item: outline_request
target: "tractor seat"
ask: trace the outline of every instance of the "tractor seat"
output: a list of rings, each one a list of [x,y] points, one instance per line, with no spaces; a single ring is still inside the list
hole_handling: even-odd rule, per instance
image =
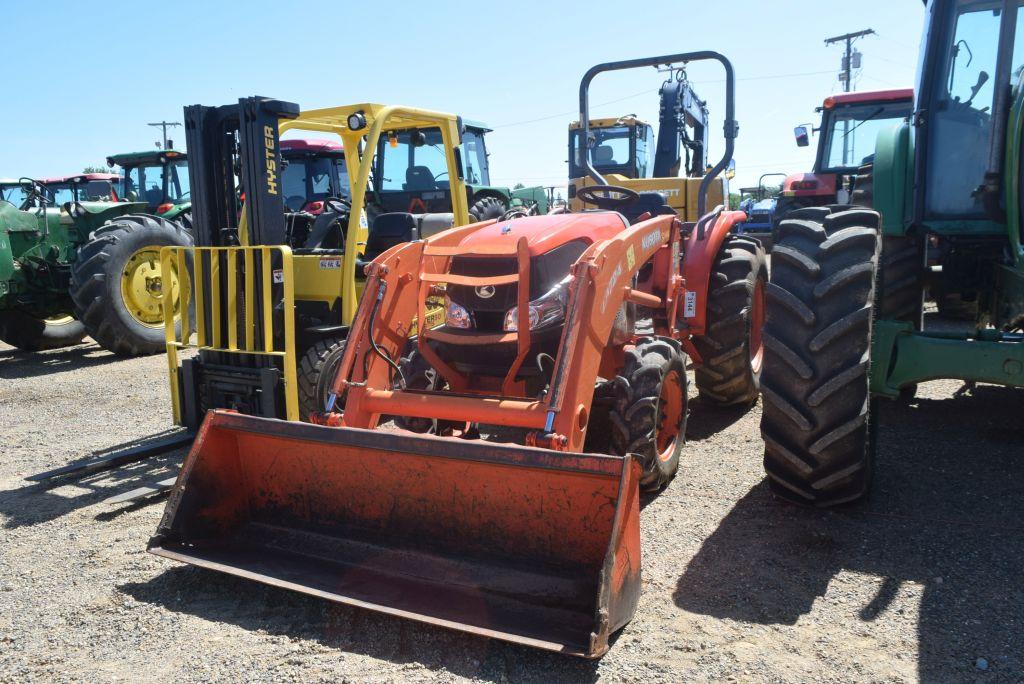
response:
[[[612,147],[607,145],[601,145],[594,148],[593,158],[595,163],[602,164],[609,163],[614,161],[614,151]]]
[[[359,268],[372,261],[381,254],[395,245],[419,239],[418,224],[413,214],[402,212],[391,212],[378,215],[373,221],[368,233],[366,248],[360,261]]]
[[[432,171],[427,166],[410,166],[406,172],[406,181],[402,188],[407,191],[426,191],[438,189]]]
[[[676,211],[672,207],[668,205],[665,196],[659,192],[648,191],[646,192],[639,192],[639,196],[638,200],[626,206],[619,209],[620,213],[624,216],[631,225],[637,222],[640,216],[648,213],[652,216],[667,215],[675,215]]]

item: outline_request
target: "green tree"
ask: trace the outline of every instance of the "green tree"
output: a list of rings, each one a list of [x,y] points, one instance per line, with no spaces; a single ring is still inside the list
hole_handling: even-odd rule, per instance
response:
[[[517,182],[513,187],[514,190],[525,188],[524,184],[520,182]]]
[[[105,173],[110,172],[108,168],[103,166],[99,166],[87,165],[82,171],[82,173]]]

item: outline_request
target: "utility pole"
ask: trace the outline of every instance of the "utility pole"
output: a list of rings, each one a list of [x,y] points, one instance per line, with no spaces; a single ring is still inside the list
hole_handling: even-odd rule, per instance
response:
[[[154,127],[161,127],[162,131],[162,149],[168,149],[167,127],[173,127],[180,126],[183,124],[176,122],[161,121],[156,123],[148,123],[147,125]]]
[[[845,42],[845,53],[841,64],[842,78],[844,85],[844,92],[850,92],[852,88],[852,71],[854,67],[854,54],[852,48],[853,42],[859,38],[875,34],[874,30],[869,28],[864,30],[849,33],[825,39],[826,47],[837,43]],[[844,132],[843,137],[843,165],[849,164],[850,144],[849,138],[850,128],[850,123],[848,119],[843,121]]]

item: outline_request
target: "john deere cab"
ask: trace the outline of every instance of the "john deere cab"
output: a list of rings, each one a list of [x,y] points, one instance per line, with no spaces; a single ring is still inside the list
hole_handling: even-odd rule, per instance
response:
[[[578,120],[569,125],[569,197],[571,211],[582,211],[586,205],[575,197],[579,190],[596,182],[587,174],[580,150],[588,150],[591,165],[613,185],[643,192],[659,192],[683,220],[694,221],[698,219],[697,200],[702,179],[707,172],[708,152],[708,109],[689,84],[684,69],[672,69],[660,90],[660,113],[657,140],[652,125],[632,115],[615,118],[589,119],[589,140],[580,140],[584,128]],[[725,196],[723,179],[719,178],[708,191],[709,206],[721,205]],[[724,176],[731,179],[733,166]]]
[[[198,105],[185,108],[196,246],[164,249],[161,270],[189,274],[180,306],[163,308],[175,423],[195,429],[209,408],[228,408],[255,415],[296,421],[324,408],[329,381],[340,358],[364,283],[363,266],[395,245],[469,223],[460,120],[454,115],[406,107],[364,103],[302,112],[297,104],[253,96],[220,108]],[[441,150],[449,202],[444,212],[409,211],[377,213],[369,223],[364,210],[381,140],[386,144],[394,131],[437,135],[437,148]],[[282,134],[297,131],[325,134],[337,138],[346,154],[346,179],[337,186],[338,196],[293,198],[297,212],[289,200],[287,175],[295,162],[282,163]],[[179,351],[191,345],[190,318],[195,322],[197,355],[179,360]],[[323,203],[320,213],[310,212],[310,201]]]
[[[765,467],[774,492],[785,498],[811,505],[832,505],[860,498],[870,489],[875,397],[898,398],[912,396],[919,382],[944,378],[1024,388],[1024,222],[1022,218],[1021,167],[1024,132],[1024,78],[1018,41],[1024,30],[1020,0],[931,0],[926,7],[926,23],[912,117],[879,130],[873,148],[873,163],[855,188],[875,209],[833,205],[798,210],[780,223],[772,258],[763,378]],[[945,325],[935,328],[921,315],[925,288],[951,293],[974,306],[968,332],[957,332]],[[926,249],[937,255],[934,269],[925,261]]]
[[[377,158],[374,168],[369,213],[406,211],[411,212],[451,211],[451,195],[445,152],[440,129],[423,130],[391,130],[377,144]],[[548,194],[541,186],[513,189],[492,185],[485,137],[490,130],[482,122],[462,121],[461,169],[465,182],[470,215],[477,221],[500,218],[508,211],[515,210],[519,215],[548,213]]]

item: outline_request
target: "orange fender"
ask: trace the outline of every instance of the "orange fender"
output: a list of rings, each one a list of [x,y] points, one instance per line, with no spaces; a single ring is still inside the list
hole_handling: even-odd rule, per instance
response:
[[[685,282],[681,316],[685,330],[692,336],[703,335],[706,327],[708,294],[712,268],[726,238],[736,224],[747,220],[746,214],[741,211],[723,211],[706,225],[702,239],[700,235],[700,223],[691,231],[684,244],[683,271]]]

